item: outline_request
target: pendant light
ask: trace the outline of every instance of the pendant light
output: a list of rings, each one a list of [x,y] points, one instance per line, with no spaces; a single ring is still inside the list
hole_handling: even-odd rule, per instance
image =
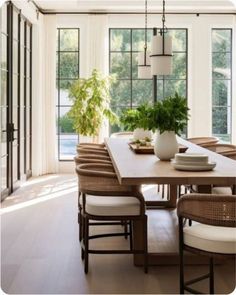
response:
[[[145,0],[145,39],[144,50],[143,52],[139,52],[138,57],[138,78],[143,79],[151,79],[152,77],[151,73],[150,56],[150,52],[147,51],[147,0]]]
[[[167,29],[165,25],[165,0],[163,0],[163,8],[162,23],[162,27],[160,30],[160,35],[157,35],[153,36],[151,46],[151,56],[150,54],[151,62],[151,74],[154,75],[170,75],[172,72],[172,38],[166,34],[168,30]]]

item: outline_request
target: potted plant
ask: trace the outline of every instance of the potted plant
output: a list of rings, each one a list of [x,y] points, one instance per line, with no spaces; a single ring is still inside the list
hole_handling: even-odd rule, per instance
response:
[[[86,136],[90,136],[97,137],[105,117],[112,123],[116,122],[118,118],[112,111],[109,106],[111,98],[109,89],[114,80],[113,76],[103,77],[98,70],[94,69],[90,78],[86,79],[79,79],[73,83],[69,90],[69,98],[72,100],[73,104],[68,114],[68,115],[72,120],[74,128],[78,134]]]
[[[187,125],[188,117],[188,110],[187,101],[185,97],[180,97],[176,91],[174,96],[167,97],[163,100],[156,103],[153,107],[151,111],[152,113],[151,117],[152,117],[150,125],[154,128],[158,130],[157,135],[156,141],[154,147],[154,151],[157,157],[162,160],[170,160],[178,151],[178,145],[176,137],[176,134],[179,135]]]
[[[138,140],[147,138],[151,139],[152,137],[152,132],[150,129],[150,122],[149,118],[150,114],[150,106],[147,104],[143,104],[141,105],[135,109],[129,109],[123,112],[123,113],[120,118],[120,122],[123,126],[125,131],[132,131],[134,132],[133,136],[134,140]]]

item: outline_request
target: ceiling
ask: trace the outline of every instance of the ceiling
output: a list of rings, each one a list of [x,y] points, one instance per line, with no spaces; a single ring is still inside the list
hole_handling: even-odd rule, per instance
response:
[[[144,0],[109,0],[105,1],[95,0],[66,0],[62,1],[58,0],[33,0],[44,12],[70,12],[133,12],[143,12],[144,8]],[[172,12],[236,12],[236,0],[201,0],[197,1],[193,0],[165,0],[166,4],[166,10]],[[162,9],[162,0],[148,0],[148,7],[149,11],[156,12],[160,12]]]

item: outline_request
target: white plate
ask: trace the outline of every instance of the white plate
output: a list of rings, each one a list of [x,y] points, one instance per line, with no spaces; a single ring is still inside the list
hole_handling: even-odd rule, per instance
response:
[[[197,162],[202,164],[203,165],[207,164],[208,162],[208,156],[204,154],[194,153],[179,153],[175,154],[175,161],[180,164],[184,164],[190,162]]]
[[[187,171],[207,171],[211,170],[215,168],[216,164],[215,162],[208,163],[203,165],[189,165],[177,164],[174,162],[172,162],[173,167],[178,170]]]

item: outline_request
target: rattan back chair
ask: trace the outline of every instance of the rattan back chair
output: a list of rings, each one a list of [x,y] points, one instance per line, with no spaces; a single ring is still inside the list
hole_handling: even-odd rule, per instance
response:
[[[110,157],[106,156],[97,155],[91,154],[84,154],[80,155],[76,155],[74,158],[75,163],[76,167],[78,165],[91,163],[110,164],[111,166],[111,161]],[[78,215],[79,233],[79,239],[81,242],[82,237],[83,219],[82,221],[81,212],[82,208],[81,203],[81,193],[79,189],[78,190],[78,203],[77,201],[78,207]],[[127,232],[127,227],[125,227],[125,231]],[[78,186],[79,188],[79,185]]]
[[[77,149],[77,153],[82,155],[83,154],[92,154],[104,156],[109,156],[109,154],[107,150],[103,148],[93,148],[89,146],[89,147],[87,146],[83,146],[85,147],[78,147]]]
[[[142,254],[144,257],[144,269],[147,273],[147,217],[145,213],[145,201],[139,186],[130,186],[120,185],[112,165],[106,164],[83,164],[77,166],[76,170],[79,177],[79,189],[82,193],[82,213],[83,223],[82,252],[82,256],[84,259],[84,270],[86,274],[88,270],[89,253],[102,254],[126,254],[131,253]],[[129,233],[130,237],[130,248],[127,250],[108,250],[104,249],[102,250],[90,249],[89,244],[90,239],[113,236],[124,236],[126,233],[118,233],[97,235],[93,236],[89,235],[89,230],[90,220],[101,221],[123,221],[131,224],[135,221],[141,221],[143,225],[143,229],[141,233],[143,237],[144,243],[143,249],[138,250],[133,249],[132,238],[132,229]]]
[[[212,144],[216,144],[219,140],[219,138],[215,137],[194,137],[192,138],[188,138],[187,140],[197,145],[204,147],[207,145]]]
[[[191,194],[182,196],[180,199],[177,206],[177,212],[179,220],[179,244],[180,266],[180,295],[187,291],[194,294],[199,294],[199,292],[190,287],[190,285],[204,279],[209,278],[209,293],[214,295],[214,278],[213,257],[226,257],[230,258],[235,257],[236,251],[236,195],[220,195],[198,194]],[[184,279],[184,250],[192,252],[196,254],[204,255],[209,257],[209,273],[200,277],[192,279],[186,282]],[[198,223],[191,226],[184,226],[183,219],[189,219]]]
[[[105,144],[103,143],[100,144],[96,143],[80,143],[76,146],[79,147],[83,147],[98,148],[105,148]]]
[[[236,152],[236,145],[228,144],[208,144],[210,145],[206,145],[205,148],[206,148],[217,153],[222,155],[226,155],[226,157],[228,153],[232,152]]]

